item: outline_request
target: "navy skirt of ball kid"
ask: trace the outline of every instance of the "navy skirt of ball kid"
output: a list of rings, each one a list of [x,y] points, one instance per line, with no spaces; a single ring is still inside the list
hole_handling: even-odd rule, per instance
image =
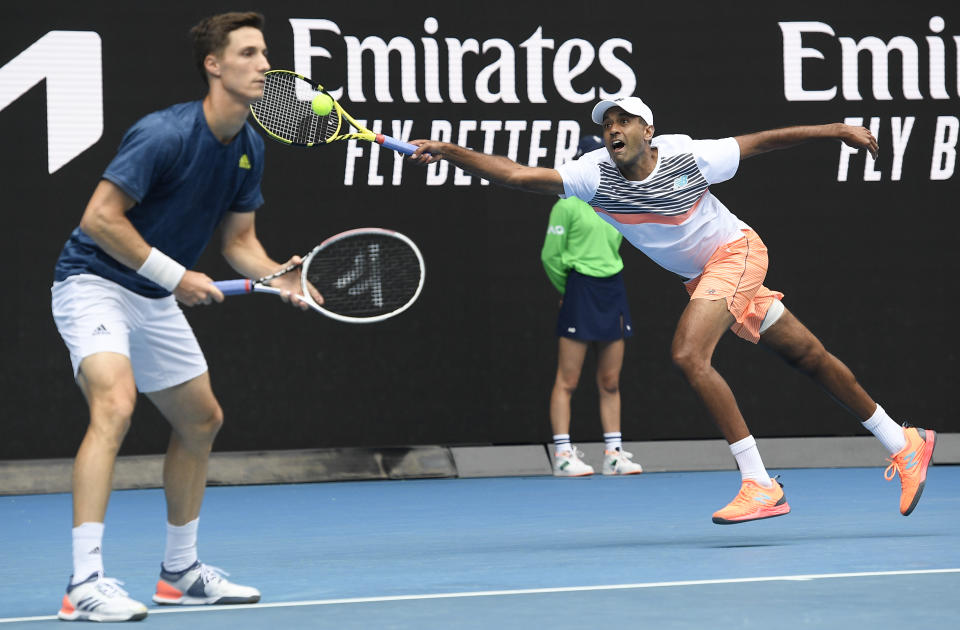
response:
[[[603,278],[590,277],[571,270],[567,278],[566,289],[557,322],[557,335],[583,341],[611,341],[632,336],[632,326],[626,292],[621,273]]]

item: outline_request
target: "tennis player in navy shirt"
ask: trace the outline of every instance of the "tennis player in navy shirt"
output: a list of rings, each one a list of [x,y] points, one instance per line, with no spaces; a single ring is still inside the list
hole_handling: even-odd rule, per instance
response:
[[[52,298],[54,320],[70,354],[74,375],[89,405],[89,426],[75,458],[73,474],[73,571],[58,616],[64,620],[119,621],[143,619],[148,609],[122,589],[118,580],[105,576],[102,555],[105,516],[117,452],[129,427],[139,390],[148,397],[173,427],[162,473],[167,507],[167,538],[154,600],[162,604],[239,604],[259,601],[259,590],[227,581],[222,571],[198,560],[197,531],[211,445],[223,422],[223,413],[213,393],[204,356],[178,302],[189,306],[223,301],[223,296],[205,273],[191,270],[219,225],[222,229],[222,255],[239,274],[257,279],[283,266],[269,257],[255,234],[255,211],[264,203],[260,188],[264,154],[263,142],[246,121],[250,104],[262,95],[265,71],[270,70],[262,31],[263,17],[256,13],[228,13],[205,18],[191,30],[196,64],[209,89],[203,100],[176,105],[145,116],[127,131],[114,160],[109,164],[56,264]],[[298,271],[275,279],[283,300],[303,309]]]

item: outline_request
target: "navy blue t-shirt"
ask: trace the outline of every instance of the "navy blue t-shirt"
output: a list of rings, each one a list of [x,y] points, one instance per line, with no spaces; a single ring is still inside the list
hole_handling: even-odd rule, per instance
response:
[[[208,127],[200,100],[176,105],[145,116],[126,132],[116,156],[102,175],[138,202],[125,214],[146,242],[190,269],[197,261],[226,212],[246,212],[255,210],[263,204],[260,186],[263,171],[264,143],[248,122],[228,146],[219,142]],[[110,256],[78,227],[72,232],[55,266],[55,280],[59,281],[76,274],[89,273],[104,277],[146,297],[164,297],[171,293]]]

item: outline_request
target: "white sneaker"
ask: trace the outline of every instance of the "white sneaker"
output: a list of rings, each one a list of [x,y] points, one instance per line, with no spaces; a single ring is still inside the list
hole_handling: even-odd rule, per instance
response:
[[[128,597],[128,593],[119,586],[124,583],[112,578],[106,578],[98,571],[79,584],[68,586],[67,593],[63,596],[62,606],[57,616],[60,620],[71,621],[120,622],[142,620],[147,616],[148,610],[143,604]]]
[[[256,588],[234,584],[223,578],[228,574],[219,568],[198,561],[181,572],[167,572],[161,564],[161,573],[156,592],[153,596],[153,601],[159,604],[174,605],[214,604],[241,604],[256,603],[260,598],[260,593]]]
[[[584,454],[573,445],[572,450],[555,453],[554,469],[553,476],[570,477],[588,476],[594,474],[594,469],[579,458]]]
[[[621,449],[605,450],[603,467],[602,471],[604,475],[629,475],[642,473],[642,466],[638,463],[631,461],[633,454]]]

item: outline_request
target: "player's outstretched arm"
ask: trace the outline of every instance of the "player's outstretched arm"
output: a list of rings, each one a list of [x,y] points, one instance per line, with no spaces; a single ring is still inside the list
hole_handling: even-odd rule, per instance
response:
[[[761,153],[793,146],[817,138],[839,139],[847,145],[857,149],[866,148],[876,159],[879,147],[876,139],[868,129],[839,123],[821,125],[797,126],[758,132],[735,137],[740,147],[741,160]]]
[[[557,195],[564,193],[563,181],[558,171],[554,169],[521,165],[507,157],[485,154],[450,143],[427,140],[414,140],[410,142],[419,148],[410,158],[422,164],[427,164],[443,159],[448,161],[467,172],[504,186],[524,190],[530,192]]]

